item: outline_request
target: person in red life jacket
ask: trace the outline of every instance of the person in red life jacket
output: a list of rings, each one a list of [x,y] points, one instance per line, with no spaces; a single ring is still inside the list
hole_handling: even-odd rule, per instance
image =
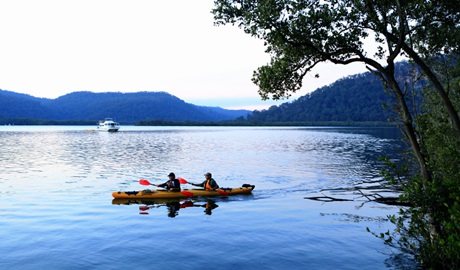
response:
[[[168,174],[169,180],[162,184],[156,185],[157,187],[161,187],[167,189],[168,191],[172,191],[179,192],[181,191],[180,183],[178,179],[175,178],[175,174],[172,172]]]
[[[202,183],[198,184],[193,184],[191,185],[203,187],[206,190],[216,190],[220,187],[219,186],[216,181],[212,178],[212,174],[208,172],[209,173],[204,174],[204,175],[206,179]]]

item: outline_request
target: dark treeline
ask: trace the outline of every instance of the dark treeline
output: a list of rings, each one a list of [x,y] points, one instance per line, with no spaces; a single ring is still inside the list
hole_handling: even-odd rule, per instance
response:
[[[393,124],[386,122],[358,122],[336,121],[316,121],[278,122],[257,122],[247,121],[243,119],[241,120],[233,120],[217,122],[198,122],[188,121],[180,122],[161,120],[152,120],[140,121],[135,124],[137,126],[274,126],[272,127],[279,126],[321,126],[393,126]]]

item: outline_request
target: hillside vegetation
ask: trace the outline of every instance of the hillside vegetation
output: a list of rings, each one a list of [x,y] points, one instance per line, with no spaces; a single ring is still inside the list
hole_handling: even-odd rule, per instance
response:
[[[197,106],[186,102],[174,96],[164,92],[150,92],[122,93],[112,92],[104,93],[82,92],[74,92],[55,99],[46,99],[38,98],[23,94],[15,93],[10,91],[0,90],[0,119],[41,119],[65,121],[72,120],[94,120],[94,121],[108,117],[112,117],[121,122],[130,123],[147,120],[188,121],[202,122],[207,121],[218,121],[231,120],[240,117],[245,117],[249,111],[245,110],[228,110],[216,107],[211,107]]]
[[[384,86],[379,77],[369,72],[359,74],[350,76],[340,79],[329,85],[318,89],[291,102],[287,102],[277,106],[272,106],[267,110],[255,111],[248,118],[249,122],[256,123],[291,122],[386,122],[394,117],[394,99],[385,91]],[[406,62],[401,62],[396,65],[397,73],[402,77],[406,75],[412,67]],[[420,93],[420,86],[416,89]]]
[[[16,119],[15,123],[19,123],[19,119],[46,119],[54,123],[58,120],[65,124],[69,121],[94,121],[108,117],[112,117],[121,122],[128,123],[136,123],[140,125],[266,125],[360,125],[366,123],[387,124],[389,119],[394,118],[393,101],[392,97],[387,94],[380,79],[370,72],[353,75],[338,80],[330,85],[322,87],[293,101],[270,107],[268,110],[256,110],[252,112],[245,110],[228,110],[217,107],[209,107],[193,105],[165,92],[148,92],[126,93],[109,92],[105,93],[81,92],[74,92],[55,99],[48,99],[38,98],[23,94],[0,90],[0,124],[2,119]],[[397,72],[402,78],[412,67],[408,62],[401,62],[396,65]],[[391,108],[385,111],[382,107]],[[31,123],[20,120],[20,123]]]

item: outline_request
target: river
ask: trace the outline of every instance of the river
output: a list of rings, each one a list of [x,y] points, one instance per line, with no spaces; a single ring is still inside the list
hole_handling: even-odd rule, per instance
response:
[[[403,146],[397,128],[362,128],[306,127],[302,128],[230,127],[145,127],[123,126],[118,133],[92,132],[93,127],[75,126],[1,126],[0,131],[0,229],[2,236],[0,243],[0,269],[239,269],[395,269],[412,267],[401,259],[400,254],[366,231],[384,232],[395,227],[387,221],[387,215],[397,213],[399,208],[370,202],[356,194],[352,195],[355,201],[328,203],[304,199],[308,196],[321,194],[320,189],[346,188],[381,180],[379,156],[389,156],[395,158]],[[157,184],[166,181],[169,171],[194,183],[204,180],[203,173],[210,172],[221,187],[238,187],[245,183],[256,185],[251,196],[220,197],[210,200],[203,198],[180,201],[174,209],[169,202],[157,201],[140,211],[143,204],[118,204],[112,201],[111,192],[120,190],[129,191],[146,189],[138,183],[141,177]]]

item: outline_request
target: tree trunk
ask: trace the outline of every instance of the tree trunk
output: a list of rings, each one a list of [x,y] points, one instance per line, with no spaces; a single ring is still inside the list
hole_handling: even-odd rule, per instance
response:
[[[437,77],[423,60],[419,57],[420,56],[411,49],[405,42],[402,46],[402,48],[413,60],[423,71],[435,88],[440,96],[449,115],[453,126],[456,131],[460,134],[460,117],[452,103],[448,95],[439,81]]]
[[[405,131],[405,135],[409,142],[416,158],[419,164],[424,181],[424,185],[431,181],[431,174],[427,167],[425,158],[422,152],[422,148],[420,144],[420,139],[415,130],[413,123],[413,119],[408,107],[403,93],[396,80],[392,74],[386,74],[388,81],[387,80],[388,85],[392,90],[395,95],[400,116],[401,121]]]
[[[387,76],[387,84],[392,90],[395,95],[397,101],[398,111],[403,126],[405,131],[405,135],[409,142],[411,146],[413,152],[419,164],[423,180],[422,186],[426,191],[428,183],[432,181],[431,171],[428,168],[425,157],[422,150],[421,140],[415,130],[413,123],[413,119],[411,114],[408,108],[405,100],[404,95],[399,85],[394,77],[394,71],[391,70],[394,65],[389,65],[385,76]],[[432,214],[435,209],[429,209],[429,212],[427,213],[427,217],[429,225],[430,235],[430,240],[432,241],[438,236],[440,232],[440,228],[439,223],[434,219]]]

